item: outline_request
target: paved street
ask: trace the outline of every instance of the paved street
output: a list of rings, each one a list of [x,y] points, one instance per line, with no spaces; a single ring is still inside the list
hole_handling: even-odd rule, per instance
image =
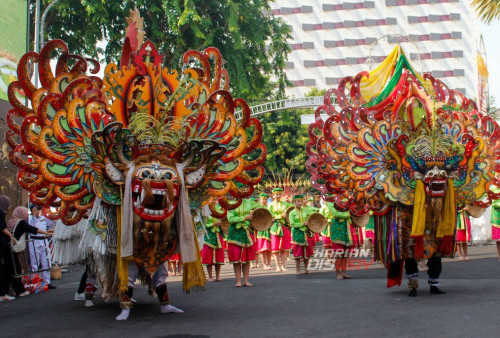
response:
[[[127,322],[117,322],[113,319],[119,312],[116,299],[107,303],[97,298],[93,308],[85,308],[83,301],[72,301],[83,268],[79,266],[69,267],[62,280],[54,281],[58,289],[0,304],[1,337],[180,337],[211,337],[329,336],[385,336],[389,335],[426,337],[441,336],[451,337],[464,336],[484,337],[496,335],[500,328],[498,317],[500,310],[500,263],[493,245],[470,248],[471,261],[445,260],[442,276],[442,288],[447,291],[447,295],[430,295],[426,283],[426,273],[420,273],[420,295],[416,298],[407,297],[406,281],[401,288],[386,289],[385,271],[377,264],[365,267],[355,266],[351,273],[353,280],[335,280],[333,272],[317,272],[296,278],[291,261],[287,263],[289,270],[285,273],[268,272],[260,268],[252,270],[252,288],[235,288],[231,268],[226,265],[223,271],[223,281],[219,283],[208,283],[204,292],[187,296],[182,294],[180,277],[172,277],[168,287],[174,305],[185,310],[184,314],[159,315],[158,301],[148,296],[145,287],[137,287],[134,297],[138,301]]]

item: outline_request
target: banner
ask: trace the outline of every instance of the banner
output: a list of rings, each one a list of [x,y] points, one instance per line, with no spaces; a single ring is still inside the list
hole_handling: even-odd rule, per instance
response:
[[[483,58],[479,52],[477,54],[478,82],[478,110],[483,113],[487,115],[487,98],[486,87],[489,73],[485,62]]]
[[[7,90],[8,86],[11,82],[16,80],[16,76],[17,63],[22,55],[26,53],[27,29],[27,0],[1,0],[0,3],[0,88],[0,100],[7,100]]]

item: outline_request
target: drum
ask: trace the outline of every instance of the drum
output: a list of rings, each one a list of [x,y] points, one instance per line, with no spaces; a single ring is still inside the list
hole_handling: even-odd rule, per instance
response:
[[[320,233],[324,231],[328,223],[327,219],[322,215],[319,213],[312,213],[307,219],[307,225],[308,229],[314,233]]]
[[[264,208],[258,208],[253,210],[251,214],[252,218],[251,223],[253,228],[258,231],[264,231],[270,228],[273,222],[273,217],[271,213],[268,209]]]
[[[487,209],[488,208],[482,208],[478,206],[468,205],[467,207],[467,211],[471,217],[478,218],[479,218],[484,214]]]
[[[358,227],[363,227],[367,225],[371,216],[368,213],[361,216],[356,216],[352,215],[351,217],[353,224],[354,225]]]

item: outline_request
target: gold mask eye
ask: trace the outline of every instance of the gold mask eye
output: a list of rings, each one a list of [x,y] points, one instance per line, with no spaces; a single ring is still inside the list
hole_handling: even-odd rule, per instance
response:
[[[141,176],[144,179],[146,179],[151,178],[152,180],[153,176],[154,176],[152,171],[148,169],[144,169],[141,173],[140,177]]]
[[[164,172],[163,173],[161,179],[164,180],[170,180],[174,178],[174,174],[170,171],[169,170]]]

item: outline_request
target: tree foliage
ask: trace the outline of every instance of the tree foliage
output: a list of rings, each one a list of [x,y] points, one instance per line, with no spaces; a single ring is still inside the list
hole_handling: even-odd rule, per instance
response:
[[[183,53],[189,49],[202,50],[207,47],[214,46],[220,50],[226,62],[225,66],[228,70],[232,83],[231,87],[234,96],[244,98],[250,102],[256,102],[276,95],[281,96],[287,83],[284,67],[289,51],[287,40],[290,36],[290,28],[281,20],[270,15],[269,0],[161,0],[111,1],[99,0],[60,0],[49,13],[46,24],[47,39],[62,39],[68,44],[71,51],[96,58],[103,54],[106,61],[117,61],[120,55],[126,23],[125,18],[129,16],[129,10],[136,6],[144,19],[146,37],[156,44],[163,54],[165,65],[170,68],[180,69]],[[103,47],[97,47],[98,41],[108,41]],[[43,10],[51,1],[43,0]]]
[[[492,21],[496,19],[500,19],[500,0],[472,0],[471,2],[472,6],[482,21],[488,24]]]
[[[314,114],[314,109],[301,109],[297,110],[288,110],[270,113],[259,118],[263,126],[263,141],[267,148],[268,154],[265,166],[268,171],[279,172],[283,172],[284,169],[293,168],[294,175],[298,177],[307,174],[305,164],[307,157],[305,151],[306,144],[309,140],[307,125],[301,125],[301,115],[306,114]],[[323,96],[326,90],[319,90],[314,88],[305,96]]]

